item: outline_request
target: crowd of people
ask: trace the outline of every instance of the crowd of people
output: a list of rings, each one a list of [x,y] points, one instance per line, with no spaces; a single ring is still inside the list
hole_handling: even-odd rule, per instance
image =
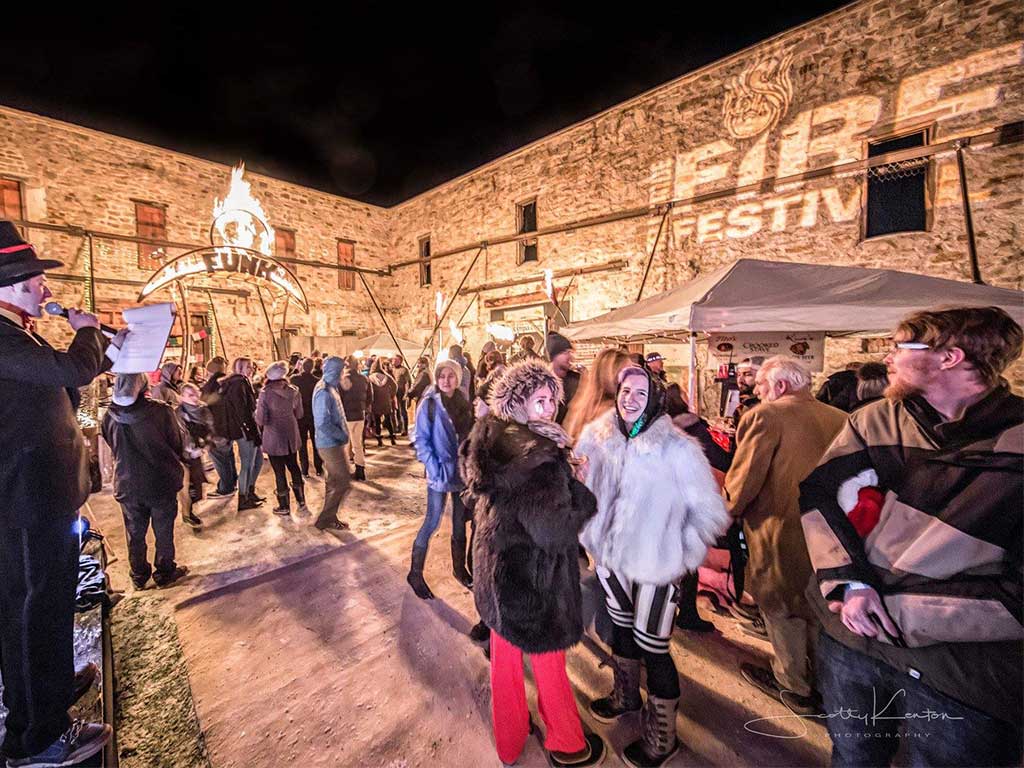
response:
[[[441,362],[417,416],[417,452],[428,477],[427,516],[413,549],[409,582],[419,598],[434,597],[422,575],[427,546],[447,499],[451,498],[453,575],[473,591],[480,620],[469,636],[489,642],[494,740],[502,762],[514,763],[533,727],[525,700],[522,656],[530,655],[551,765],[594,765],[605,755],[604,740],[583,728],[566,674],[564,655],[583,635],[581,568],[594,568],[610,623],[613,690],[589,703],[589,716],[605,724],[639,711],[640,731],[621,756],[629,766],[660,767],[678,751],[679,673],[669,652],[672,630],[714,631],[695,608],[699,589],[744,621],[744,631],[771,644],[771,665],[740,664],[742,678],[798,716],[821,719],[833,740],[833,766],[888,765],[895,758],[918,764],[1014,764],[1020,760],[1022,667],[1021,583],[1022,405],[1000,374],[1021,355],[1023,331],[1005,312],[992,307],[917,312],[900,323],[885,361],[852,363],[812,393],[810,372],[795,357],[749,358],[737,365],[735,430],[717,431],[691,411],[678,384],[670,382],[660,353],[642,357],[617,348],[602,349],[582,376],[572,368],[572,344],[558,334],[549,334],[546,360],[528,345],[506,365],[503,355],[487,349],[472,404],[461,397],[462,366]],[[895,723],[882,722],[878,701],[898,702]]]
[[[693,412],[659,355],[604,348],[583,372],[574,365],[572,343],[557,333],[548,334],[543,356],[529,343],[510,357],[489,342],[476,365],[459,345],[437,362],[321,354],[273,362],[260,374],[251,358],[212,359],[203,371],[166,363],[152,382],[146,374],[118,374],[100,432],[114,455],[114,496],[123,512],[131,579],[137,589],[171,586],[188,573],[175,559],[174,522],[200,527],[199,500],[236,494],[240,512],[263,507],[255,486],[265,455],[274,472],[277,515],[306,510],[305,486],[312,474],[324,478],[324,500],[313,525],[324,531],[345,529],[340,510],[353,481],[366,480],[366,438],[384,450],[409,434],[426,476],[425,516],[412,545],[408,583],[418,599],[436,599],[423,574],[431,540],[450,505],[452,577],[472,592],[479,620],[469,634],[489,650],[494,740],[500,760],[515,763],[533,727],[526,698],[523,655],[530,656],[549,761],[555,766],[595,766],[608,751],[602,736],[583,726],[564,659],[586,630],[583,594],[590,578],[604,599],[594,627],[611,651],[612,689],[586,703],[592,720],[611,724],[638,712],[640,725],[621,757],[631,767],[658,768],[680,750],[677,711],[683,691],[671,648],[673,631],[715,631],[696,611],[699,591],[713,596],[772,646],[771,665],[741,664],[742,678],[799,716],[822,719],[832,737],[832,765],[1016,764],[1020,760],[1022,685],[1022,401],[1001,375],[1021,354],[1024,332],[1004,311],[989,307],[914,312],[897,326],[886,359],[854,365],[829,377],[814,396],[809,371],[794,357],[749,358],[737,366],[735,428],[724,433]],[[93,314],[68,310],[74,338],[66,352],[54,350],[33,328],[49,292],[44,272],[60,263],[42,259],[13,227],[0,226],[0,422],[11,447],[1,462],[0,659],[7,716],[3,752],[11,768],[74,764],[103,748],[110,726],[69,720],[68,711],[97,671],[74,668],[72,634],[78,549],[71,524],[90,491],[88,453],[76,420],[79,391],[115,362],[125,333],[107,339]],[[902,717],[879,721],[878,702],[894,702]],[[150,562],[145,536],[151,528],[156,550]],[[206,492],[208,458],[217,484]]]

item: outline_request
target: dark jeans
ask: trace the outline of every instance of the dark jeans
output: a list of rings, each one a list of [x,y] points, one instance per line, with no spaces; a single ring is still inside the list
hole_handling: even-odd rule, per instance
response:
[[[138,584],[143,584],[152,573],[157,584],[175,572],[174,526],[177,512],[177,496],[171,495],[167,497],[144,501],[120,502],[125,524],[131,579]],[[148,562],[146,535],[151,524],[155,540],[155,556],[153,569]]]
[[[309,461],[307,447],[307,439],[312,446],[314,463],[314,468],[317,473],[323,473],[323,462],[315,444],[315,424],[313,420],[299,420],[300,442],[298,456],[302,474],[309,475]]]
[[[292,483],[291,488],[303,490],[303,479],[295,453],[286,455],[269,457],[271,465],[275,475],[276,485],[276,493],[279,497],[284,496],[287,500],[289,489],[286,471],[291,473]]]
[[[197,457],[189,459],[186,466],[188,481],[188,491],[190,499],[194,503],[202,500],[202,492],[203,486],[206,481],[206,476],[203,464],[202,457]]]
[[[404,397],[399,397],[399,405],[395,412],[396,414],[396,428],[400,430],[403,434],[407,434],[409,425],[407,402]]]
[[[898,764],[912,766],[988,766],[1017,765],[1021,756],[1021,733],[1019,728],[960,703],[907,674],[871,657],[848,648],[822,631],[818,646],[818,679],[828,717],[826,723],[833,745],[831,765],[835,768],[850,766],[888,766],[902,746],[903,753]]]
[[[70,726],[67,710],[72,693],[74,670],[73,629],[78,563],[78,539],[72,532],[73,513],[55,510],[52,519],[32,528],[10,528],[0,524],[0,672],[3,682],[3,704],[8,710],[3,751],[7,757],[18,758],[42,752]]]
[[[390,414],[373,414],[373,421],[374,433],[379,443],[382,442],[382,420],[390,435],[391,439],[395,439],[395,428],[394,430],[392,415]]]
[[[437,491],[427,488],[427,507],[425,519],[415,539],[414,547],[426,549],[429,545],[429,540],[440,524],[443,514],[447,499],[450,495],[452,503],[452,538],[458,541],[467,542],[466,525],[469,521],[470,517],[459,492],[449,492]]]
[[[217,492],[223,495],[231,494],[237,487],[238,475],[234,457],[233,443],[227,440],[223,446],[211,446],[210,455],[218,475]]]

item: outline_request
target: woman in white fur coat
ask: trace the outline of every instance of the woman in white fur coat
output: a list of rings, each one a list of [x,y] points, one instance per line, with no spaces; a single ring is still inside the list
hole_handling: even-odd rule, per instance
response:
[[[596,719],[611,723],[624,714],[641,709],[640,672],[641,662],[647,668],[648,696],[642,715],[642,738],[625,748],[623,756],[628,765],[645,768],[659,767],[678,751],[674,720],[679,696],[678,674],[668,650],[676,611],[674,599],[680,578],[698,568],[708,548],[728,526],[729,517],[701,445],[675,427],[664,411],[665,392],[660,382],[641,367],[628,366],[619,373],[615,408],[586,426],[577,442],[576,454],[586,460],[586,484],[597,498],[598,512],[584,527],[580,539],[594,557],[612,621],[615,682],[612,695],[592,702],[589,709]]]

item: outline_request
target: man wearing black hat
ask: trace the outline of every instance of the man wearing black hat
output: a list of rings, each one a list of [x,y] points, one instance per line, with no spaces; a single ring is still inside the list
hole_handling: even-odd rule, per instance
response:
[[[87,449],[77,424],[78,388],[87,385],[110,364],[105,354],[107,344],[95,315],[69,308],[67,321],[77,333],[66,353],[57,351],[33,330],[33,319],[42,316],[41,304],[51,296],[43,271],[63,265],[59,261],[41,259],[9,221],[0,221],[0,444],[5,445],[0,457],[0,621],[0,671],[3,681],[3,702],[9,711],[2,750],[11,768],[73,764],[98,752],[112,735],[109,725],[70,721],[67,710],[86,689],[75,685],[73,629],[78,562],[78,538],[71,530],[78,510],[88,497],[90,486]]]
[[[656,352],[647,353],[645,361],[647,369],[658,378],[662,384],[667,384],[667,375],[664,370],[664,359],[662,355]]]
[[[562,380],[564,395],[564,399],[559,405],[555,420],[560,425],[567,414],[569,404],[575,395],[580,381],[580,374],[572,369],[573,359],[573,348],[571,342],[565,337],[553,331],[547,334],[546,345],[549,359],[554,373]]]

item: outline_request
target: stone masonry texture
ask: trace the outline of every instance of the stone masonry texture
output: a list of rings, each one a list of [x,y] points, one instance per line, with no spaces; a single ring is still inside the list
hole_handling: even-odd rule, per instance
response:
[[[864,0],[834,12],[682,77],[485,165],[388,210],[247,173],[273,226],[296,230],[296,257],[335,264],[337,239],[355,240],[357,265],[377,267],[417,258],[420,239],[429,236],[432,254],[515,233],[517,204],[535,199],[539,228],[753,184],[756,191],[674,206],[667,215],[644,294],[652,295],[742,257],[897,269],[969,281],[970,268],[955,156],[949,152],[927,163],[928,230],[864,239],[865,174],[849,174],[779,184],[776,179],[867,157],[867,143],[922,130],[937,144],[1024,119],[1023,6],[998,0]],[[0,107],[0,176],[21,180],[29,219],[134,235],[134,199],[166,204],[169,240],[206,243],[213,199],[227,192],[228,167]],[[489,246],[465,281],[466,289],[512,281],[533,281],[459,295],[451,310],[475,353],[486,339],[485,325],[541,300],[542,269],[567,270],[622,260],[626,266],[576,277],[567,310],[575,321],[633,302],[662,217],[652,215],[540,237],[538,261],[518,265],[516,243]],[[968,147],[965,154],[981,273],[991,285],[1021,289],[1022,144]],[[396,268],[389,277],[366,276],[397,334],[422,343],[431,332],[436,290],[450,300],[473,256],[476,247],[432,263],[432,284],[422,287],[417,265]],[[335,270],[293,266],[311,302],[308,316],[292,306],[286,323],[300,335],[320,338],[384,330],[358,278],[353,292],[340,290]],[[266,359],[269,335],[252,289],[249,297],[215,296],[227,344]],[[134,243],[100,242],[95,255],[97,276],[142,281]],[[33,231],[32,239],[68,262],[66,272],[83,274],[84,238]],[[106,284],[96,286],[98,309],[112,312],[133,303],[138,288]],[[829,341],[826,373],[853,359],[877,359],[854,341]],[[60,283],[68,304],[82,284]],[[1023,378],[1019,366],[1010,376],[1019,387]],[[556,289],[565,289],[570,279],[557,278]]]

